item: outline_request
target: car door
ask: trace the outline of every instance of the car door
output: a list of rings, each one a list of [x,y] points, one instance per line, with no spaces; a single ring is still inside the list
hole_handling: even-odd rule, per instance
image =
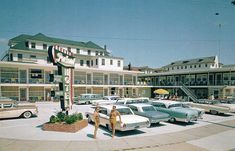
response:
[[[128,105],[129,109],[130,107],[131,109],[134,113],[134,114],[139,115],[139,112],[137,107],[136,106]]]
[[[99,111],[100,120],[100,124],[104,126],[107,126],[105,125],[111,123],[109,122],[109,118],[108,113],[106,108],[101,108]]]
[[[1,113],[2,114],[1,117],[5,118],[18,117],[21,115],[18,115],[18,113],[16,109],[14,108],[12,103],[7,104],[9,103],[5,104],[3,104],[2,107],[3,107]]]

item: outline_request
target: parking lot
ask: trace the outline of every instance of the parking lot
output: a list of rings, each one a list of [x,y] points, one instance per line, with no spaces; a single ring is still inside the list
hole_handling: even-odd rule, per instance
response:
[[[41,102],[37,104],[39,111],[38,117],[27,119],[14,119],[0,120],[0,138],[6,138],[24,140],[47,140],[60,141],[64,140],[69,141],[78,141],[80,140],[85,141],[89,141],[94,140],[93,137],[94,126],[90,124],[87,127],[76,133],[51,132],[47,131],[43,131],[41,128],[44,123],[48,122],[50,116],[57,113],[60,110],[59,103],[45,102]],[[199,119],[198,121],[188,124],[181,122],[170,123],[168,122],[163,122],[159,124],[154,125],[149,128],[144,128],[136,130],[124,132],[117,132],[117,136],[116,139],[125,138],[139,137],[163,134],[167,133],[178,132],[199,127],[205,126],[211,124],[235,119],[235,114],[213,115],[209,114],[205,114],[203,119]],[[106,140],[111,138],[110,133],[104,126],[99,128],[97,136],[99,140]],[[75,112],[79,112],[86,113],[84,112],[90,109],[90,105],[74,105],[72,110],[70,113]]]

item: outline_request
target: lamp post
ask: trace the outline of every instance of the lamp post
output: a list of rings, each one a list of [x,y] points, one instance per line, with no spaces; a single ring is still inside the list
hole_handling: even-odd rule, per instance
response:
[[[230,3],[234,5],[235,5],[235,0],[234,0]]]
[[[218,40],[218,45],[219,49],[218,47],[219,51],[218,49],[219,53],[218,51],[219,54],[218,55],[218,62],[220,66],[220,64],[221,50],[221,38],[220,40],[221,34],[221,23],[218,24],[219,28],[219,33],[218,37],[219,35]],[[216,16],[220,16],[219,15],[218,11],[217,13],[215,13]]]

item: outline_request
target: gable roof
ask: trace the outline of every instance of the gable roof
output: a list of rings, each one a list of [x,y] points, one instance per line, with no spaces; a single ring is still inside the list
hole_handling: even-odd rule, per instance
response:
[[[31,37],[31,35],[23,34],[20,35],[15,37],[11,39],[10,39],[8,44],[9,46],[13,43],[18,43],[23,41],[27,41],[25,40]]]
[[[26,42],[28,40],[37,41],[53,43],[58,44],[62,44],[69,45],[77,47],[81,47],[97,49],[104,51],[106,51],[105,49],[94,43],[90,41],[86,42],[81,42],[70,40],[63,39],[51,37],[49,37],[41,33],[39,33],[37,34],[32,36],[30,35],[22,34],[18,36],[11,39],[10,38],[9,45],[11,45],[11,43],[15,43]]]
[[[212,56],[210,57],[206,57],[193,59],[183,60],[176,61],[169,64],[163,67],[165,67],[177,66],[184,65],[196,64],[203,63],[211,63],[215,62],[216,56]]]

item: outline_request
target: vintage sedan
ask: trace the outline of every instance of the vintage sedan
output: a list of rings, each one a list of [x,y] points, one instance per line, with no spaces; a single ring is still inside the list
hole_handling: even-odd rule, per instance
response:
[[[74,100],[74,104],[93,104],[97,101],[101,100],[102,101],[103,99],[101,94],[80,94],[78,97],[74,97],[73,100]]]
[[[199,118],[198,115],[198,111],[194,110],[195,109],[186,108],[182,107],[182,103],[181,103],[174,101],[165,100],[163,101],[154,101],[151,103],[157,110],[161,112],[168,113],[171,117],[169,121],[171,122],[178,121],[182,121],[187,123],[195,121]]]
[[[118,96],[104,96],[103,99],[94,100],[92,101],[92,105],[100,105],[104,104],[102,105],[107,104],[105,105],[110,104],[115,104],[117,101],[118,100],[121,98]]]
[[[117,119],[116,130],[123,131],[133,130],[146,127],[149,127],[150,124],[149,119],[141,116],[135,115],[131,109],[129,107],[116,105],[116,109],[120,112],[121,116],[122,123],[120,123],[118,116]],[[101,104],[99,113],[100,119],[100,124],[103,126],[107,127],[107,129],[111,131],[111,128],[109,118],[110,113],[112,109],[112,105],[102,105]],[[94,107],[91,107],[91,110],[85,113],[86,117],[88,118],[88,122],[90,123],[94,122],[93,115],[94,111]]]
[[[139,103],[149,103],[150,102],[149,98],[145,97],[139,97],[135,98],[126,98],[120,99],[116,101],[116,104],[123,105],[132,104],[136,103],[134,104]]]
[[[151,124],[156,123],[165,122],[163,121],[168,121],[170,119],[170,115],[169,114],[157,111],[152,105],[148,104],[141,103],[139,104],[130,104],[126,106],[130,107],[135,114],[138,115],[145,117],[149,119]]]
[[[196,102],[195,103],[191,103],[191,106],[199,108],[205,109],[206,112],[210,112],[212,114],[226,113],[230,113],[235,112],[235,104],[231,104],[221,103],[220,101],[216,100],[200,99]]]
[[[193,107],[190,102],[183,102],[182,105],[182,107],[186,108],[190,108],[198,111],[198,117],[201,119],[203,119],[203,115],[205,114],[205,109],[200,108],[196,107]]]
[[[38,113],[38,109],[34,103],[26,103],[20,104],[22,103],[17,103],[14,101],[0,101],[0,118],[7,118],[20,117],[29,118],[33,116],[33,115],[37,115]]]

